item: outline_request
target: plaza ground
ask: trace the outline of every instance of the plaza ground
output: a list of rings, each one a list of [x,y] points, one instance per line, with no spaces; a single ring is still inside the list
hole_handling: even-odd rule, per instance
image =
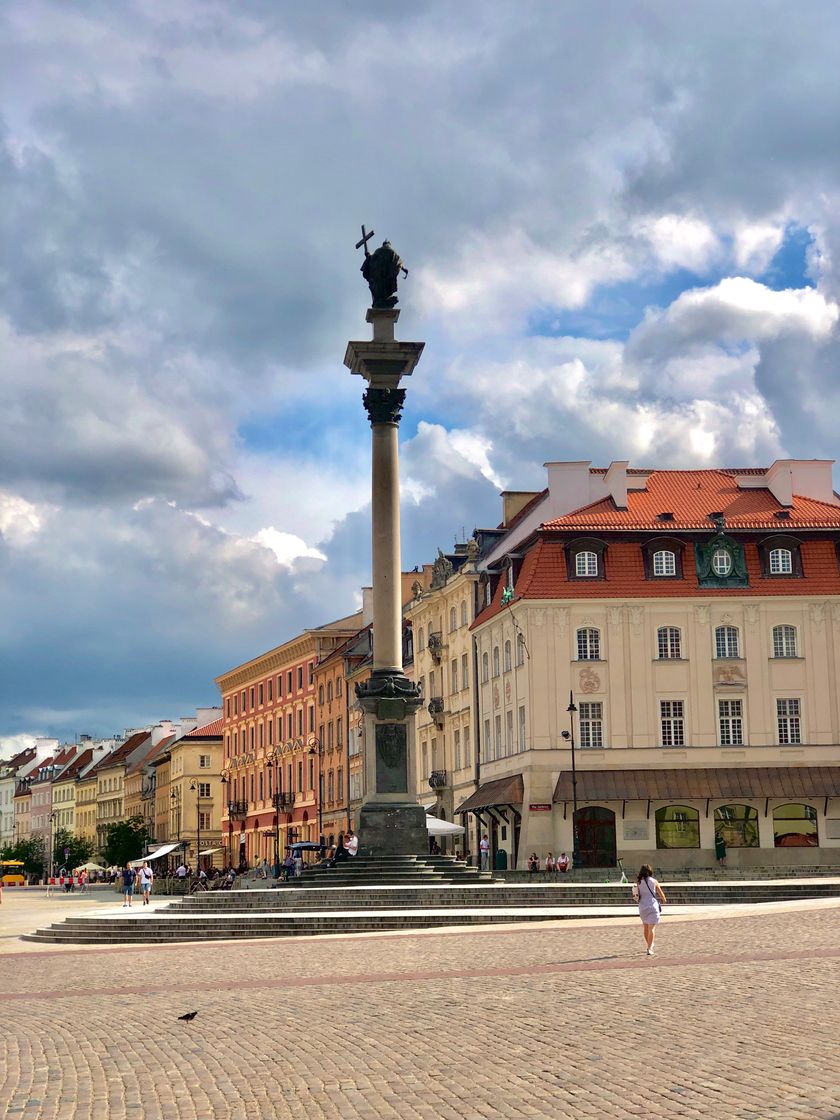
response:
[[[39,891],[6,892],[0,916],[0,1001],[3,1005],[0,1097],[6,1117],[22,1120],[89,1120],[307,1117],[326,1120],[518,1117],[695,1117],[816,1120],[840,1117],[840,1009],[836,996],[840,974],[840,904],[836,899],[668,914],[663,919],[655,958],[646,958],[637,917],[414,933],[143,947],[53,948],[18,941],[19,934],[69,914],[114,907],[114,894],[45,899]],[[176,1017],[194,1009],[199,1015],[188,1025]]]

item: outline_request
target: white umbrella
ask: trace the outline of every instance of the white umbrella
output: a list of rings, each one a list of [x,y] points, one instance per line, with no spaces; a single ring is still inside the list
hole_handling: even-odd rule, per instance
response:
[[[446,821],[433,816],[426,815],[426,825],[429,836],[450,836],[463,835],[465,832],[465,828]]]
[[[88,870],[104,870],[103,866],[93,862],[88,862],[84,864],[79,866],[74,869],[75,871]]]

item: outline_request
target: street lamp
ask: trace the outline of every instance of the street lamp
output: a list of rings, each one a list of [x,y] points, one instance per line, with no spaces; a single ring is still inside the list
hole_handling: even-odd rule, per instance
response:
[[[281,749],[279,745],[273,752],[274,772],[274,782],[273,805],[275,809],[274,830],[274,857],[273,878],[279,879],[280,873],[280,816],[282,800],[281,795],[282,767],[280,763]]]
[[[200,799],[201,801],[200,785],[193,781],[190,786],[190,790],[196,793],[196,806],[197,816],[196,820],[197,826],[197,855],[196,866],[197,874],[201,869],[201,850],[200,846],[201,824]]]
[[[322,769],[322,760],[323,748],[318,738],[313,736],[308,739],[309,755],[317,755],[318,759],[318,780],[316,788],[316,803],[318,830],[318,844],[323,843],[322,826],[323,782]]]
[[[575,751],[575,715],[578,710],[574,702],[573,694],[570,690],[570,702],[567,708],[570,718],[570,731],[563,731],[561,734],[564,739],[570,740],[571,752],[572,776],[573,810],[573,844],[572,865],[573,869],[578,869],[581,865],[578,831],[577,808],[576,760]]]
[[[230,851],[230,840],[231,826],[229,817],[228,822],[228,834],[225,840],[225,850],[229,858],[226,864],[227,868],[231,866]],[[229,779],[227,773],[222,773],[220,780],[221,786],[226,787],[229,783]],[[227,800],[227,792],[224,787],[221,793],[223,807]]]
[[[49,815],[50,830],[49,831],[50,837],[48,867],[48,880],[54,877],[54,864],[55,822],[57,818],[57,813],[53,811]]]

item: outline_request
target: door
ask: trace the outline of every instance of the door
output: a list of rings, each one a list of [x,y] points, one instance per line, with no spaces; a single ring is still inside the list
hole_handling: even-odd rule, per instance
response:
[[[614,812],[604,807],[595,806],[578,809],[575,819],[577,830],[580,859],[582,867],[616,867],[616,832]]]

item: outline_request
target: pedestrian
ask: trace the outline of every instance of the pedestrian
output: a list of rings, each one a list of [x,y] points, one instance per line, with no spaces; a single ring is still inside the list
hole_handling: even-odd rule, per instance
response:
[[[304,865],[303,860],[302,851],[299,847],[293,850],[294,877],[302,877]]]
[[[350,828],[345,837],[345,847],[349,856],[352,857],[356,856],[358,849],[358,838],[355,834],[352,828]]]
[[[178,879],[181,880],[185,879],[189,873],[188,869],[184,863],[182,862],[176,870],[175,874]]]
[[[722,868],[726,866],[726,858],[727,852],[725,839],[721,831],[717,831],[715,835],[715,854],[719,864]]]
[[[536,852],[532,852],[527,861],[529,874],[529,880],[532,880],[534,875],[539,871],[540,861]]]
[[[555,862],[552,853],[550,852],[546,855],[545,866],[545,874],[547,879],[554,874]]]
[[[83,867],[79,875],[80,893],[83,894],[88,894],[88,884],[89,876],[88,871]]]
[[[561,874],[565,874],[568,872],[570,864],[569,858],[565,852],[562,852],[555,862],[555,870]]]
[[[264,857],[261,865],[260,872],[260,878],[266,881],[269,877],[270,867],[267,857]]]
[[[135,889],[137,875],[135,870],[129,861],[121,872],[122,882],[122,889],[124,896],[123,908],[132,906],[132,901]]]
[[[661,914],[661,907],[667,900],[658,881],[654,878],[652,869],[649,864],[643,864],[640,870],[633,888],[633,897],[638,904],[640,917],[642,922],[647,955],[653,955],[656,932],[656,928],[659,923]]]
[[[490,845],[487,834],[484,834],[481,839],[479,844],[480,854],[480,868],[483,872],[489,870]]]
[[[291,852],[288,848],[287,850],[282,865],[284,881],[288,882],[294,870],[294,863]]]
[[[139,883],[143,897],[143,905],[148,905],[154,877],[153,872],[147,861],[145,861],[139,870],[138,877]]]
[[[333,856],[333,865],[346,861],[349,857],[345,845],[344,834],[339,832]]]

